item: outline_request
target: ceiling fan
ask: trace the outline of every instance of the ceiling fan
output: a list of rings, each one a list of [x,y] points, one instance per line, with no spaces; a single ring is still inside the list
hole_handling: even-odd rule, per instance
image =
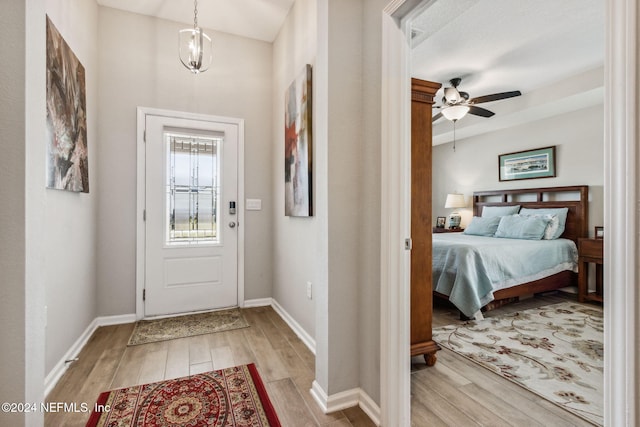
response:
[[[496,114],[482,107],[478,107],[477,104],[495,101],[514,97],[522,95],[520,91],[511,91],[491,94],[469,99],[469,94],[457,89],[462,80],[461,78],[454,78],[450,80],[451,87],[444,88],[444,96],[442,99],[442,104],[433,108],[439,108],[442,110],[432,117],[432,123],[443,117],[455,122],[466,115],[466,113],[488,118]]]

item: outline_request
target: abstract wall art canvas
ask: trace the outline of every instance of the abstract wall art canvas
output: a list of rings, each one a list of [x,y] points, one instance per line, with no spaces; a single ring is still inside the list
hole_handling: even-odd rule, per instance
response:
[[[312,208],[312,104],[311,96],[312,92],[312,71],[311,66],[307,64],[304,69],[285,91],[285,151],[284,155],[285,171],[285,216],[306,217],[313,215]]]
[[[76,192],[89,192],[86,108],[85,69],[48,17],[46,23],[46,99],[47,129],[47,187]]]

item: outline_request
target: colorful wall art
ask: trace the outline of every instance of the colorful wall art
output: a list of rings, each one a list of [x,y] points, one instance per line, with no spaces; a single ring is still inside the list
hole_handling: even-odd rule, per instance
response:
[[[307,64],[305,68],[288,88],[285,93],[285,151],[284,155],[285,167],[285,216],[305,217],[312,216],[312,119],[312,105],[311,98],[312,90],[311,81],[312,71],[311,66]]]
[[[47,125],[47,187],[76,192],[89,193],[86,111],[85,69],[48,17],[46,23],[46,68],[46,103]]]

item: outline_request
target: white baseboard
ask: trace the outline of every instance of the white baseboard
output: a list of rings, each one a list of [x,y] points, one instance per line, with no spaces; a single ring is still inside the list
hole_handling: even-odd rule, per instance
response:
[[[285,309],[274,299],[272,299],[272,307],[303,342],[315,356],[316,352],[316,346],[315,339],[305,331],[293,317],[287,313]]]
[[[335,412],[356,406],[359,406],[369,417],[376,426],[380,426],[380,407],[371,399],[369,395],[360,388],[351,389],[328,396],[319,384],[314,379],[310,392],[313,397],[325,414]]]
[[[249,308],[256,307],[271,306],[272,304],[273,299],[271,298],[262,298],[258,299],[255,299],[245,300],[241,308]]]
[[[45,378],[45,397],[50,393],[67,369],[70,364],[65,361],[75,359],[80,352],[87,343],[97,328],[103,326],[107,326],[128,323],[132,323],[136,321],[136,314],[129,314],[127,315],[105,316],[96,318],[91,322],[80,336],[49,373]]]
[[[104,316],[96,318],[97,323],[97,327],[123,324],[132,323],[136,322],[136,314],[125,314],[127,315]]]
[[[381,410],[378,404],[364,391],[364,390],[360,389],[359,400],[359,405],[361,409],[365,412],[376,426],[381,426]]]

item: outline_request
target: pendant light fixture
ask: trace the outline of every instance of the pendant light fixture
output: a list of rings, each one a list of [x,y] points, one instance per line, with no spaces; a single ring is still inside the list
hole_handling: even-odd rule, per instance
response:
[[[183,65],[193,73],[196,74],[206,71],[212,63],[212,41],[210,37],[204,33],[198,25],[197,14],[198,16],[197,4],[197,0],[194,0],[194,24],[193,28],[184,29],[179,31],[179,56]]]

